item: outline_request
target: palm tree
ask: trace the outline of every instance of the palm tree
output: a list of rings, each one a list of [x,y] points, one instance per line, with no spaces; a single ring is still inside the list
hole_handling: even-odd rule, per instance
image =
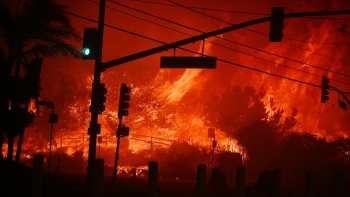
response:
[[[57,57],[66,57],[81,58],[81,53],[72,45],[67,42],[70,38],[77,41],[81,40],[79,33],[71,26],[70,20],[64,12],[67,6],[56,3],[55,0],[32,0],[26,2],[24,6],[18,10],[16,14],[11,13],[11,8],[5,5],[0,5],[0,89],[0,116],[8,118],[0,120],[0,132],[5,133],[8,140],[8,159],[12,160],[14,140],[15,136],[20,135],[17,151],[16,161],[19,161],[19,157],[21,149],[24,131],[25,127],[29,126],[34,117],[33,112],[28,112],[28,108],[30,99],[37,100],[41,89],[39,83],[31,81],[29,77],[26,77],[30,68],[30,60],[38,56],[46,57],[50,56]]]

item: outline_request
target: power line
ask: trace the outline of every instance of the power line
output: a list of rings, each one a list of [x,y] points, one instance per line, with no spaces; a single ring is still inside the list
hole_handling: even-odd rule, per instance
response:
[[[316,66],[312,65],[313,64],[308,64],[304,62],[292,59],[293,58],[288,58],[284,56],[279,55],[269,52],[253,47],[240,43],[224,38],[218,37],[220,36],[215,36],[215,37],[229,42],[243,46],[251,49],[255,50],[282,58],[287,59],[291,61],[305,65],[323,70],[329,72],[350,77],[350,75],[348,75],[334,71]],[[204,33],[206,32],[190,27],[186,26],[187,25],[180,24],[170,20],[154,15],[143,11],[126,5],[110,0],[109,1],[113,3],[127,8],[156,18],[173,24],[189,29],[199,32]]]
[[[235,25],[234,24],[218,18],[205,13],[194,10],[191,8],[187,6],[182,5],[172,1],[168,0],[167,1],[171,2],[176,5],[184,8],[196,13],[207,17],[218,21],[226,23],[231,25]],[[341,45],[350,45],[350,43],[326,43],[322,42],[308,41],[303,40],[295,39],[284,37],[284,39],[289,40],[301,42],[304,42],[314,44],[324,44]],[[254,30],[247,28],[242,28],[247,30],[264,36],[267,37],[269,36],[269,34],[262,32]],[[303,17],[298,17],[301,18]]]
[[[180,7],[182,7],[196,13],[207,17],[218,21],[226,23],[232,25],[236,25],[232,23],[231,23],[216,17],[210,15],[202,12],[200,12],[189,7],[172,1],[170,0],[166,0]],[[304,42],[316,44],[331,44],[340,45],[340,44],[344,45],[349,45],[350,43],[329,43],[313,42],[302,40],[295,39],[289,38],[284,37],[284,39],[296,41],[300,42]],[[247,28],[242,28],[252,32],[263,35],[267,37],[269,36],[269,34],[262,32],[254,30]]]
[[[314,84],[295,79],[276,74],[265,71],[247,66],[222,59],[218,58],[216,59],[219,60],[219,61],[233,65],[251,70],[265,74],[270,75],[281,78],[289,80],[311,86],[321,88],[321,86],[319,85]],[[168,44],[165,42],[160,41],[156,39],[155,39],[145,36],[132,32],[110,25],[106,24],[104,24],[105,26],[134,35],[140,37],[157,42],[163,44]],[[98,21],[76,14],[72,13],[67,11],[61,10],[62,12],[79,18],[93,22],[98,23]],[[201,55],[203,54],[190,50],[181,47],[178,48],[195,54]],[[350,92],[342,92],[345,94],[350,94]],[[330,89],[330,90],[335,91],[337,90]],[[202,55],[206,56],[208,55],[204,55],[204,54]]]
[[[245,12],[233,10],[227,10],[219,9],[207,8],[192,6],[188,6],[182,5],[185,7],[200,10],[204,10],[222,12],[235,13],[244,14],[257,15],[264,16],[268,16],[271,14],[252,12]],[[167,6],[171,6],[173,7],[177,5],[172,4],[156,2],[143,0],[130,0],[132,1],[144,3],[160,5]],[[317,17],[297,17],[300,18],[316,19],[327,20],[350,20],[350,19],[346,18],[335,18]]]
[[[325,55],[318,52],[307,49],[304,48],[293,44],[287,42],[283,42],[283,43],[294,47],[299,48],[306,51],[311,52],[324,57],[331,59],[335,61],[341,62],[342,63],[347,64],[349,65],[350,63],[345,61],[341,60]]]
[[[269,52],[259,49],[249,46],[239,43],[235,42],[230,40],[229,42],[230,42],[244,46],[252,49],[267,53],[271,55],[272,55],[292,61],[302,64],[307,65],[311,67],[317,68],[325,71],[330,72],[341,75],[345,76],[350,77],[350,75],[345,74],[334,71],[316,66],[312,65],[313,64],[308,64],[301,61],[295,60],[291,58],[286,57]],[[191,9],[192,8],[186,8],[185,6],[184,8],[188,9],[192,11],[210,18],[224,22],[228,24],[235,25],[233,24],[228,22],[211,16],[204,13],[199,12]],[[251,29],[243,28],[250,31],[260,34],[268,36],[268,34],[267,34],[253,30],[249,30]],[[177,5],[183,7],[183,5],[177,3],[170,0],[166,0],[173,3]],[[229,40],[225,39],[223,40],[227,40],[227,41]]]
[[[297,17],[300,18],[314,19],[327,20],[344,20],[342,21],[346,20],[350,20],[350,19],[346,18],[332,18],[318,17]]]
[[[301,42],[305,42],[313,44],[324,44],[341,45],[349,45],[350,43],[327,43],[317,42],[301,40],[293,39],[289,38],[285,38],[285,39],[295,41]],[[227,24],[234,25],[234,24],[228,22],[217,18],[206,14],[189,9],[189,10],[193,11],[197,13],[213,19],[216,20],[227,23]],[[270,35],[265,33],[253,30],[247,28],[243,28],[256,33],[267,37]],[[179,6],[186,8],[189,8],[186,6],[184,6],[180,4],[178,4],[174,2],[170,1],[171,2]],[[338,60],[334,58],[333,58],[323,55],[324,56],[333,59]],[[344,63],[349,64],[348,62],[341,61]],[[306,50],[308,49],[300,48]],[[305,18],[307,18],[308,17],[303,17]],[[301,18],[303,18],[302,17],[298,17]],[[318,17],[313,17],[316,18]],[[285,43],[284,41],[283,43]],[[340,61],[339,59],[338,61]]]
[[[182,34],[188,35],[190,34],[187,34],[173,28],[168,27],[164,25],[162,25],[158,23],[145,19],[141,17],[136,16],[126,12],[119,10],[109,6],[105,6],[110,9],[124,14],[138,19],[145,21],[158,26],[174,31]],[[87,0],[96,4],[100,4],[99,3],[92,0]]]
[[[235,13],[244,14],[257,15],[268,16],[269,14],[260,13],[252,12],[246,12],[231,10],[215,9],[211,8],[207,8],[191,6],[185,6],[187,7],[195,9],[204,10],[213,11],[224,12]],[[177,7],[176,5],[164,3],[150,1],[142,0],[130,0],[132,1],[146,3],[151,4],[155,4],[159,5],[168,6]]]
[[[282,43],[284,43],[301,49],[304,50],[315,53],[316,54],[326,57],[330,59],[338,61],[346,64],[350,64],[349,62],[346,62],[342,60],[339,60],[335,58],[330,57],[320,53],[307,49],[285,42]],[[313,42],[312,41],[307,43],[316,44],[326,44],[343,45],[349,45],[350,43],[329,43]],[[298,17],[301,18],[306,18],[323,19],[328,19],[326,18],[310,17]],[[268,36],[268,34],[261,32],[254,32],[265,36]],[[308,41],[297,40],[289,39],[293,41],[307,42]],[[189,6],[185,6],[181,5],[183,7],[187,7]],[[139,0],[134,0],[137,1]],[[266,14],[261,14],[264,15]],[[333,18],[328,18],[331,19]],[[171,5],[173,5],[172,3]],[[347,18],[346,20],[348,20]],[[225,20],[224,22],[226,22]],[[252,29],[251,31],[253,31]],[[286,37],[285,39],[287,39]]]
[[[209,41],[206,41],[206,42],[225,48],[229,50],[236,51],[236,52],[244,54],[259,59],[275,64],[291,69],[301,72],[319,77],[323,77],[320,75],[316,74],[301,70],[301,69],[294,68],[283,64],[277,63],[273,61],[269,60],[244,52],[225,46]],[[193,35],[185,33],[163,25],[161,25],[152,21],[147,20],[143,18],[130,14],[108,6],[105,6],[115,11],[117,11],[132,17],[134,17],[139,19],[150,23],[167,29],[189,36],[193,36]],[[343,82],[338,80],[332,79],[332,81],[348,85],[350,85],[350,83]],[[100,3],[90,0],[88,1],[98,4]]]
[[[331,109],[335,106],[336,102],[334,104],[330,106],[327,110],[322,113],[319,117],[320,118],[328,112],[331,110],[329,109]],[[306,130],[304,131],[306,131],[312,126],[308,126]],[[305,114],[305,116],[306,116],[306,115]]]

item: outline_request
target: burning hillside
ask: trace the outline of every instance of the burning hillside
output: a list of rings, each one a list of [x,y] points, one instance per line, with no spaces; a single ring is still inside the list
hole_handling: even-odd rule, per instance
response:
[[[121,151],[137,152],[155,148],[167,148],[172,144],[185,142],[208,150],[212,139],[208,137],[208,127],[215,127],[218,145],[230,151],[243,153],[244,148],[240,146],[235,137],[236,132],[240,128],[240,122],[252,123],[261,117],[254,110],[248,115],[236,110],[241,107],[246,113],[256,105],[262,114],[266,114],[266,120],[271,120],[274,113],[279,109],[284,111],[279,122],[284,123],[288,117],[295,117],[295,125],[284,132],[304,131],[332,139],[340,136],[349,137],[349,113],[337,107],[338,97],[335,92],[330,92],[330,100],[325,104],[320,104],[320,88],[305,83],[320,85],[322,76],[329,76],[332,85],[348,93],[350,89],[350,67],[349,50],[350,36],[337,30],[350,19],[350,15],[339,16],[294,18],[285,20],[284,38],[282,43],[269,43],[267,35],[269,24],[263,24],[250,27],[253,31],[242,29],[213,38],[207,39],[204,45],[204,54],[217,57],[222,61],[218,61],[217,70],[183,69],[159,69],[159,54],[106,70],[100,80],[105,83],[108,91],[107,96],[106,110],[99,118],[102,140],[97,146],[97,155],[103,157],[108,165],[113,165],[115,153],[118,105],[120,83],[126,83],[132,88],[129,115],[123,123],[131,129],[130,137],[121,139]],[[87,133],[90,115],[89,111],[93,63],[88,61],[54,60],[49,58],[44,60],[41,82],[43,89],[39,100],[55,101],[55,112],[59,114],[59,123],[54,125],[53,138],[53,152],[60,151],[70,155],[82,150],[85,160],[88,153],[88,137]],[[122,3],[205,32],[260,17],[255,15],[213,11],[199,11],[224,20],[216,20],[180,7],[166,7],[167,12],[155,6],[135,1],[126,1]],[[105,61],[154,47],[159,45],[117,31],[111,28],[106,28],[104,40],[103,57]],[[166,42],[171,42],[186,38],[183,34],[169,32],[161,27],[123,15],[111,9],[107,9],[106,23]],[[48,153],[50,126],[46,119],[50,111],[43,108],[33,124],[26,130],[22,158],[31,157],[35,153]],[[307,1],[293,1],[284,3],[286,13],[291,12],[346,9],[350,7],[347,1],[325,1],[323,5],[316,1]],[[236,7],[226,0],[212,6],[212,1],[205,1],[203,6],[224,10],[248,10],[252,12],[269,14],[271,7],[279,4],[271,1],[263,5],[251,7],[243,4]],[[214,113],[237,118],[222,122],[214,120],[204,121],[203,114],[210,104],[215,99],[222,103],[221,107],[212,105]],[[198,42],[185,47],[191,50],[201,52],[202,43]],[[179,31],[194,35],[201,33],[181,27]],[[188,56],[193,54],[176,49],[175,55],[179,56],[184,55]],[[109,2],[109,6],[123,10],[129,10]],[[258,72],[243,68],[239,64],[265,72]],[[160,53],[161,56],[172,56],[174,51]],[[78,28],[82,29],[78,19],[73,18]],[[132,11],[136,16],[143,16],[139,12]],[[193,6],[199,5],[199,1],[193,1]],[[119,17],[123,17],[122,21],[114,22]],[[276,105],[271,107],[271,97]],[[186,5],[190,2],[178,1]],[[181,11],[182,15],[173,15]],[[144,16],[152,21],[151,16]],[[167,22],[157,19],[162,24]],[[3,146],[3,153],[7,152]],[[235,97],[226,96],[231,94]]]

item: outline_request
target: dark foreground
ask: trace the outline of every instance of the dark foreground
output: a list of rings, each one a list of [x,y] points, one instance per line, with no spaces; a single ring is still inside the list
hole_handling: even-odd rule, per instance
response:
[[[42,197],[88,197],[92,196],[88,186],[86,184],[86,173],[71,173],[63,172],[59,174],[55,173],[48,174],[44,174],[43,180]],[[0,197],[25,196],[30,196],[31,182],[31,169],[22,165],[8,167],[8,165],[4,166],[2,162],[0,166],[1,175],[0,173]],[[131,175],[118,175],[116,184],[112,184],[112,176],[106,175],[104,179],[104,197],[143,197],[148,196],[148,181],[147,177],[137,177],[135,182]],[[161,197],[195,197],[195,181],[173,180],[159,178],[158,185],[159,185],[158,196]],[[228,183],[228,189],[216,191],[208,188],[206,194],[207,197],[235,197],[235,183]],[[305,196],[305,188],[290,188],[282,185],[281,193],[281,197],[301,197]],[[332,188],[324,189],[323,194],[315,187],[315,197],[331,197],[333,192]],[[344,188],[342,197],[350,197],[350,193],[349,188]],[[246,185],[251,185],[254,183],[247,181]],[[252,195],[246,195],[246,197],[250,197]]]
[[[64,173],[58,174],[44,175],[43,184],[42,197],[90,197],[89,189],[86,184],[86,174],[81,174]],[[148,186],[146,177],[138,177],[134,182],[131,176],[122,175],[124,176],[118,176],[116,184],[112,184],[112,176],[105,176],[104,189],[104,197],[143,197],[148,196],[148,191],[147,193]],[[195,197],[195,181],[159,179],[159,197]],[[12,185],[6,188],[2,188],[2,192],[0,196],[30,196],[30,186],[20,186],[20,188],[16,189],[16,185],[10,184]],[[234,185],[233,183],[228,183],[228,187],[227,191],[222,190],[218,191],[214,191],[213,189],[208,189],[206,196],[211,197],[232,197],[236,196]],[[300,197],[304,196],[304,188],[282,188],[281,197]],[[324,191],[324,197],[332,196],[330,191]],[[320,196],[318,192],[315,192],[315,197]],[[342,195],[346,197],[350,195]],[[250,197],[247,194],[246,197]]]

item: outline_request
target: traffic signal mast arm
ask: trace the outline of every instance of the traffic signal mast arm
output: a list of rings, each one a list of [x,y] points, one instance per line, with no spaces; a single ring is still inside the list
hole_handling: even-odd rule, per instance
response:
[[[350,107],[350,101],[349,100],[343,92],[337,88],[333,86],[330,86],[328,87],[333,89],[343,96],[343,97],[347,102],[347,103]]]
[[[103,63],[101,63],[101,70],[105,70],[109,68],[129,62],[155,54],[172,49],[177,48],[181,46],[199,41],[204,40],[207,38],[215,36],[235,30],[247,27],[253,25],[265,22],[271,21],[273,17],[269,16],[271,17],[266,17],[249,21],[224,28],[216,30],[189,38],[178,41],[151,49],[140,52],[133,54],[120,58]],[[303,17],[310,16],[339,15],[350,14],[350,10],[345,10],[343,11],[332,11],[310,12],[304,12],[284,14],[283,18]]]

